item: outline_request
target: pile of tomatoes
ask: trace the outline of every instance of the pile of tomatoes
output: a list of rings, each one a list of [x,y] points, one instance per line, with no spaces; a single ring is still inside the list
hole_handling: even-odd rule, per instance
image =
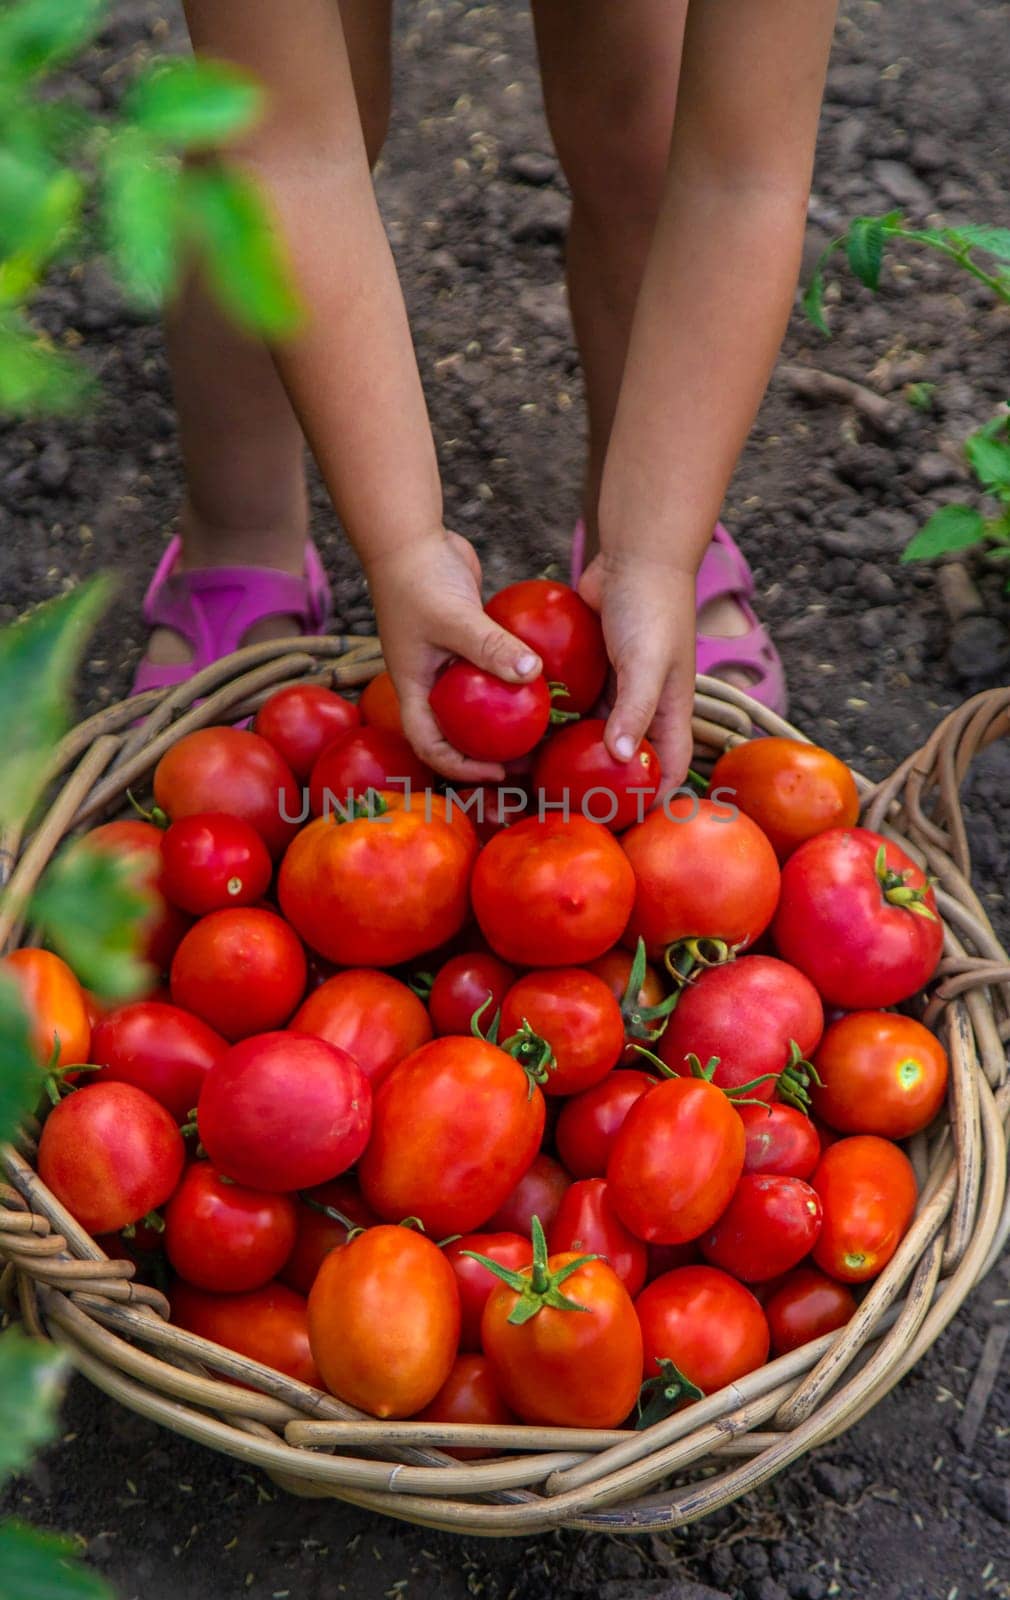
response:
[[[532,701],[460,663],[449,667],[431,697],[445,733],[474,756],[528,761],[511,783],[530,803],[508,826],[490,802],[478,827],[405,742],[389,677],[375,678],[356,704],[316,685],[284,688],[261,707],[251,730],[217,726],[184,736],[156,766],[152,818],[111,822],[86,837],[95,848],[129,854],[154,895],[145,935],[152,993],[103,1014],[55,954],[24,949],[6,959],[31,1006],[40,1065],[60,1084],[40,1138],[37,1169],[51,1191],[111,1255],[129,1255],[165,1286],[176,1323],[381,1418],[613,1427],[664,1414],[847,1322],[859,1292],[892,1258],[915,1212],[917,1180],[900,1142],[928,1126],[944,1107],[949,1063],[938,1040],[910,1013],[939,960],[943,933],[930,883],[895,842],[860,828],[853,776],[828,752],[784,738],[741,743],[719,758],[705,793],[684,791],[650,810],[663,778],[649,745],[623,766],[606,755],[594,709],[607,665],[597,617],[566,586],[538,580],[505,590],[488,609],[539,652],[545,672]]]

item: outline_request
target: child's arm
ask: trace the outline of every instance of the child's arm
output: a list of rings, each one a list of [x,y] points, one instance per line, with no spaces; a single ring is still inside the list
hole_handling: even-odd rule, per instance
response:
[[[436,457],[399,282],[374,197],[336,0],[185,0],[191,35],[197,51],[237,62],[265,84],[269,113],[235,153],[258,179],[276,217],[308,319],[304,332],[274,351],[277,365],[347,531],[368,576],[390,666],[400,694],[405,726],[419,752],[448,775],[474,780],[499,777],[501,768],[464,760],[441,739],[426,700],[439,662],[456,652],[514,681],[541,669],[526,647],[486,618],[481,605],[478,562],[470,547],[445,530]]]
[[[678,106],[665,195],[642,289],[601,492],[600,515],[601,555],[587,572],[582,593],[601,608],[619,691],[606,738],[616,754],[619,739],[636,744],[651,725],[667,778],[678,783],[688,766],[694,667],[695,574],[711,535],[735,463],[757,411],[788,320],[798,274],[819,112],[837,0],[693,0],[688,15]]]

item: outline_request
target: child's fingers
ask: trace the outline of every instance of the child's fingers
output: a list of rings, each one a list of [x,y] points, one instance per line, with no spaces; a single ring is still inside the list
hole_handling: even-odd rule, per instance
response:
[[[461,657],[507,682],[525,682],[537,677],[543,669],[540,659],[532,649],[493,621],[478,607],[468,608],[453,613],[443,619],[439,642],[451,653]]]

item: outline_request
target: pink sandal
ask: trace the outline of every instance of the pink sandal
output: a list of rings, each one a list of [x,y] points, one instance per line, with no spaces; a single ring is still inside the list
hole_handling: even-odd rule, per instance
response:
[[[174,687],[241,646],[245,634],[256,623],[269,616],[295,616],[304,635],[325,633],[331,617],[331,592],[315,545],[307,540],[305,574],[300,578],[275,568],[244,566],[175,571],[182,548],[179,537],[172,538],[159,564],[143,602],[143,618],[149,629],[164,627],[173,630],[190,644],[193,654],[188,662],[162,665],[143,659],[137,668],[132,693]]]
[[[733,636],[698,635],[696,645],[696,669],[699,674],[718,677],[728,668],[736,668],[746,672],[752,680],[745,691],[758,702],[782,716],[786,712],[787,694],[783,668],[778,652],[750,604],[755,588],[753,575],[744,555],[723,525],[717,523],[710,543],[702,559],[697,578],[697,608],[699,612],[714,599],[731,598],[741,609],[749,626],[745,634]],[[579,519],[572,538],[571,585],[577,586],[584,567],[586,531],[584,521]]]

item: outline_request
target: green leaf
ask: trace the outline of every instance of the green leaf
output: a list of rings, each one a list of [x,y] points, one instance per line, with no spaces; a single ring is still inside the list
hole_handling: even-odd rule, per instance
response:
[[[982,249],[1004,261],[1010,261],[1010,229],[986,225],[965,224],[953,231],[972,248]]]
[[[983,430],[971,436],[965,443],[965,454],[980,483],[987,488],[1010,489],[1010,441],[1005,436],[1005,428],[1001,427],[1002,419],[997,419],[997,425],[1004,434],[1004,438],[1000,439],[987,430]]]
[[[36,283],[44,267],[64,246],[75,228],[83,199],[83,185],[77,174],[68,169],[54,171],[42,188],[36,188],[32,206],[20,219],[21,225],[6,258],[0,262],[0,301],[12,305],[25,298]]]
[[[48,942],[65,959],[81,982],[104,998],[125,1002],[150,989],[151,970],[138,953],[144,923],[157,909],[152,891],[146,885],[146,851],[123,857],[90,845],[85,838],[59,852],[30,900],[31,916],[43,928]]]
[[[20,1522],[10,1521],[0,1525],[0,1600],[113,1600],[112,1592],[100,1577],[77,1561],[78,1548],[72,1540],[41,1532]]]
[[[819,267],[814,273],[802,299],[802,308],[809,319],[820,332],[830,338],[830,330],[824,317],[823,306],[824,276],[822,271]]]
[[[132,128],[121,129],[109,142],[104,154],[105,218],[107,240],[117,273],[131,299],[152,309],[163,304],[174,287],[178,275],[180,254],[179,162],[165,156],[147,137]]]
[[[877,291],[883,258],[884,222],[880,219],[863,217],[852,220],[846,240],[846,254],[852,272],[869,289]]]
[[[66,1360],[52,1345],[28,1338],[14,1328],[0,1335],[0,1477],[24,1468],[38,1447],[50,1439],[55,1431],[57,1408],[62,1397]],[[6,1570],[0,1560],[0,1576]]]
[[[24,821],[36,800],[54,747],[67,728],[71,681],[87,639],[112,590],[108,579],[98,578],[55,600],[47,602],[0,633],[0,827]]]
[[[901,561],[926,560],[951,552],[971,547],[983,538],[985,530],[985,519],[977,510],[961,505],[949,505],[935,512],[902,552]]]
[[[127,116],[148,135],[180,149],[209,148],[247,129],[260,114],[264,98],[258,85],[228,63],[199,59],[182,59],[158,65],[141,76],[126,97],[124,108]]]
[[[256,184],[241,174],[219,167],[185,169],[182,189],[188,226],[203,254],[210,282],[222,306],[244,327],[267,337],[279,337],[292,333],[300,324],[301,314],[278,243]]]
[[[25,82],[73,56],[92,36],[106,8],[105,0],[18,0],[6,5],[0,13],[0,76],[16,82]]]
[[[31,1034],[31,1025],[17,984],[0,970],[0,1143],[13,1137],[25,1114],[31,1111],[37,1102],[43,1087],[43,1074],[36,1057]]]
[[[0,310],[0,412],[20,417],[36,415],[57,415],[75,413],[93,391],[94,382],[86,367],[73,358],[56,349],[13,308]]]

